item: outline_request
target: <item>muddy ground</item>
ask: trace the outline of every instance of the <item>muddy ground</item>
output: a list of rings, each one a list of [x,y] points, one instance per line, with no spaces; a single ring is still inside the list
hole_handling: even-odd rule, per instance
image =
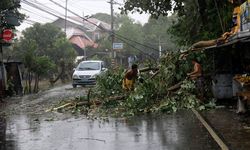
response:
[[[72,88],[72,85],[68,84],[66,85],[58,86],[46,91],[40,92],[36,94],[26,95],[18,97],[12,97],[6,98],[3,100],[6,102],[1,105],[0,115],[2,116],[5,115],[9,116],[10,115],[17,115],[21,114],[32,115],[44,115],[49,114],[51,113],[46,113],[46,110],[50,109],[61,101],[71,99],[75,99],[75,97],[80,96],[86,95],[86,90],[88,90],[88,88],[79,87],[77,88]]]

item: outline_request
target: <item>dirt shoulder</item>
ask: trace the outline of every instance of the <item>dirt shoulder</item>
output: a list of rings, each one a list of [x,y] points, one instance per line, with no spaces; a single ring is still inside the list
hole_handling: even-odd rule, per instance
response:
[[[36,94],[25,95],[21,97],[11,97],[4,99],[5,103],[1,104],[1,107],[0,114],[4,115],[8,115],[29,114],[45,114],[47,109],[49,109],[63,100],[72,99],[76,97],[77,96],[82,96],[86,94],[86,88],[72,88],[71,84],[65,84],[67,85],[63,85],[57,86],[48,90],[40,92]]]

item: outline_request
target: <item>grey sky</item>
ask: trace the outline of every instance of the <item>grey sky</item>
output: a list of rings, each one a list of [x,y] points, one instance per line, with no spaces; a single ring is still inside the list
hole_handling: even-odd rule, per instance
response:
[[[54,10],[55,12],[54,13],[58,15],[63,17],[66,11],[62,8],[53,3],[49,0],[22,0],[21,6],[21,12],[25,13],[29,17],[22,25],[17,28],[18,30],[22,30],[26,28],[27,27],[31,26],[32,23],[37,22],[42,23],[51,22],[57,18],[53,16],[38,10],[26,4],[22,1],[26,1],[34,3],[38,5],[43,8],[47,9],[49,8]],[[82,16],[85,15],[90,15],[98,13],[105,13],[110,14],[110,4],[107,2],[110,0],[68,0],[68,9],[72,10],[73,11]],[[134,20],[143,24],[147,22],[148,18],[149,15],[145,14],[129,14],[130,17],[134,19]],[[119,11],[118,7],[123,4],[123,0],[113,0],[119,4],[114,5],[114,11],[115,13],[119,13]],[[65,8],[65,0],[52,0],[64,6]],[[68,12],[68,16],[76,16],[72,14]]]

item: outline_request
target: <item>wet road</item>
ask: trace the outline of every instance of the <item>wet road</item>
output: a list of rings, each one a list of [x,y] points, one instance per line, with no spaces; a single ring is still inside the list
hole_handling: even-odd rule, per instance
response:
[[[244,115],[240,115],[236,114],[236,110],[232,109],[227,109],[223,108],[221,109],[217,109],[204,112],[203,111],[203,116],[208,120],[210,124],[212,124],[214,129],[221,137],[232,150],[249,150],[250,148],[250,112]]]
[[[129,150],[191,150],[215,150],[220,149],[219,147],[191,111],[182,111],[175,114],[154,116],[144,116],[133,118],[127,120],[121,119],[110,119],[105,121],[95,120],[89,120],[85,118],[69,118],[64,120],[48,121],[44,118],[37,116],[24,116],[26,115],[13,116],[4,120],[1,124],[5,124],[5,134],[1,133],[1,145],[0,150]]]
[[[62,101],[62,100],[73,99],[77,96],[81,96],[86,95],[86,88],[77,88],[73,89],[71,84],[66,84],[68,85],[63,85],[59,87],[56,87],[46,91],[41,92],[36,94],[26,95],[22,97],[18,97],[6,98],[5,100],[7,103],[5,107],[0,109],[0,114],[4,113],[5,114],[9,115],[18,114],[43,114],[45,110],[46,110]]]
[[[64,99],[68,99],[73,98],[78,95],[80,96],[86,94],[86,88],[80,88],[72,89],[70,85],[65,85],[37,94],[24,96],[24,97],[8,99],[8,104],[0,110],[5,112],[6,117],[0,117],[0,150],[129,150],[215,150],[220,149],[216,142],[212,138],[204,127],[192,112],[191,110],[185,110],[172,114],[157,115],[153,116],[151,115],[136,117],[128,119],[118,119],[110,118],[107,120],[95,120],[87,119],[86,116],[79,116],[76,118],[68,114],[56,113],[45,113],[45,110]]]

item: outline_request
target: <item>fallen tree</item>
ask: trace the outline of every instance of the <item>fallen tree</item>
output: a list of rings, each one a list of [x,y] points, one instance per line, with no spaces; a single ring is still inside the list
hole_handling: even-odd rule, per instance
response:
[[[96,86],[89,90],[88,95],[84,98],[78,98],[69,102],[65,102],[50,110],[51,111],[57,111],[62,109],[66,110],[70,109],[71,110],[82,112],[89,114],[98,113],[95,115],[99,115],[105,113],[121,116],[128,116],[140,113],[147,113],[166,112],[168,113],[177,111],[179,109],[187,109],[200,106],[200,103],[196,96],[197,93],[194,82],[186,79],[186,73],[190,71],[192,65],[189,65],[189,60],[179,60],[181,53],[170,53],[163,56],[158,64],[153,67],[147,67],[140,69],[140,76],[144,79],[144,83],[136,82],[134,91],[127,92],[122,89],[122,81],[124,74],[124,69],[109,70],[103,75],[98,77]]]

